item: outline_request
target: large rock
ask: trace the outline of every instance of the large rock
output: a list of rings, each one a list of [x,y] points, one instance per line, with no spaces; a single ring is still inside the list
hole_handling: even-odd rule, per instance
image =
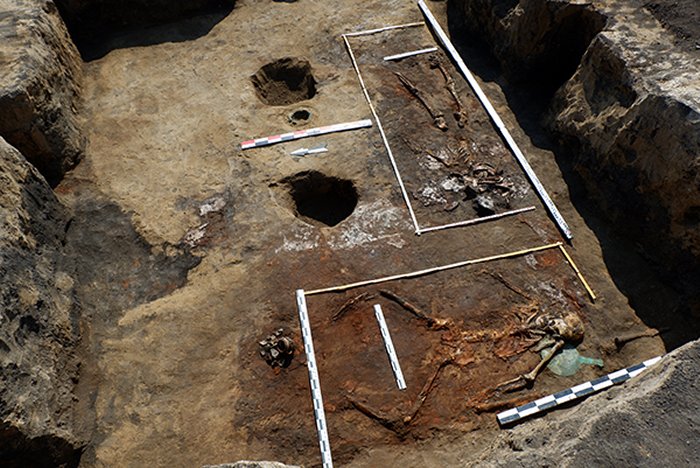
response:
[[[562,143],[562,156],[571,157],[589,192],[616,227],[645,249],[649,257],[655,260],[686,293],[689,309],[700,316],[700,292],[697,287],[700,277],[700,87],[700,57],[676,46],[677,39],[648,12],[630,0],[580,2],[573,0],[451,0],[449,9],[451,29],[456,38],[465,31],[481,36],[489,43],[511,81],[520,80],[548,84],[553,95],[544,123]],[[697,7],[695,0],[680,0],[674,3]]]
[[[49,0],[0,0],[0,135],[21,152],[44,176],[53,185],[58,183],[66,171],[78,163],[82,155],[85,144],[78,115],[81,87],[82,63],[78,53],[53,2]]]
[[[700,387],[700,340],[688,344],[668,355],[644,373],[622,385],[591,397],[573,408],[553,412],[539,419],[526,422],[502,434],[484,454],[480,466],[532,467],[537,466],[580,467],[597,466],[700,466],[700,403],[697,398]]]
[[[671,37],[663,32],[649,15],[639,11],[626,13],[627,17],[635,17],[634,29],[617,21],[593,40],[575,74],[555,95],[547,123],[566,146],[576,149],[576,166],[594,197],[607,215],[621,229],[644,245],[675,277],[686,278],[695,289],[700,278],[700,134],[700,61],[674,47]]]
[[[43,178],[20,153],[0,138],[0,465],[5,466],[71,466],[76,465],[84,442],[76,432],[73,389],[78,379],[79,363],[76,352],[80,336],[78,307],[74,298],[73,279],[69,273],[61,269],[63,242],[68,221],[66,213]]]

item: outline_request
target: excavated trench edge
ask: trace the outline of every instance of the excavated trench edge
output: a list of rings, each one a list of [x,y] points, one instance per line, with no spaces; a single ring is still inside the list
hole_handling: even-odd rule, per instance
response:
[[[698,216],[697,212],[690,212],[692,213],[688,216],[689,222],[696,222],[696,219]],[[553,73],[553,77],[554,76],[560,77],[555,81],[561,80],[561,76],[568,74],[568,71],[564,72],[563,70],[561,73]],[[595,34],[597,34],[597,30],[586,43],[589,44]],[[583,56],[583,52],[585,52],[585,47],[584,49],[580,56],[578,56],[578,60],[580,63],[581,56]],[[571,28],[563,28],[563,31],[569,30],[570,32]],[[568,66],[564,67],[567,71],[571,68],[567,65]],[[585,34],[586,38],[589,34],[589,31]],[[570,75],[562,82],[562,83],[567,80]],[[597,26],[592,28],[595,30]],[[553,37],[557,37],[556,33]],[[60,1],[59,4],[60,6]],[[599,28],[598,31],[600,30]],[[79,33],[78,36],[80,35]]]

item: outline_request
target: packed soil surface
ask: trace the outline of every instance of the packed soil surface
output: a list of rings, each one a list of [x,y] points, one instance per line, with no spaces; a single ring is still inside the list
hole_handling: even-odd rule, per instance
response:
[[[320,0],[293,2],[238,1],[232,12],[197,38],[180,41],[178,24],[114,38],[110,52],[86,64],[86,121],[89,143],[85,160],[57,187],[57,195],[76,212],[68,244],[81,259],[81,299],[94,313],[87,335],[81,395],[94,404],[95,435],[82,460],[84,466],[195,466],[244,459],[273,459],[316,467],[320,460],[294,293],[509,252],[561,241],[559,232],[463,78],[440,51],[436,55],[453,79],[467,116],[462,128],[454,117],[456,103],[427,55],[386,63],[383,56],[436,45],[427,28],[419,27],[350,39],[422,228],[532,206],[534,211],[466,227],[416,235],[377,127],[244,151],[238,145],[247,139],[371,117],[341,37],[341,33],[423,20],[413,2],[368,0],[361,3]],[[608,236],[602,242],[588,226],[601,223],[592,213],[584,219],[572,205],[567,187],[548,145],[524,133],[495,81],[483,86],[574,232],[574,243],[567,248],[599,297],[593,303],[558,248],[366,288],[309,296],[308,304],[335,462],[358,466],[464,466],[498,429],[494,413],[501,399],[526,401],[665,352],[660,337],[643,337],[617,349],[614,337],[649,330],[636,313],[626,292],[652,293],[630,285],[641,277],[658,301],[673,301],[674,292],[655,280],[632,246]],[[559,377],[545,369],[531,389],[502,396],[488,390],[531,369],[540,357],[527,347],[533,337],[511,332],[523,326],[533,314],[578,314],[586,330],[578,351],[585,356],[604,359],[603,369],[587,366],[571,377]],[[357,197],[353,212],[334,226],[301,215],[289,183],[312,173],[351,183]],[[266,65],[288,57],[310,64],[315,90],[306,101],[292,83],[286,100],[283,83],[275,82],[273,106],[260,99],[253,77]],[[288,368],[270,368],[260,356],[258,342],[280,327],[293,337],[299,351]],[[409,387],[403,393],[396,389],[372,310],[374,303],[382,304]],[[444,116],[448,130],[437,129],[426,107],[400,82],[395,71],[409,79]],[[446,319],[450,326],[433,328],[379,291],[392,291],[433,319]],[[296,158],[290,151],[325,143],[329,152]],[[429,4],[444,20],[444,3]],[[344,303],[367,292],[335,318]],[[681,342],[684,330],[672,330]],[[308,88],[311,77],[298,80]]]
[[[658,21],[667,29],[673,33],[676,38],[676,44],[683,49],[700,53],[700,6],[695,0],[656,0],[644,2],[644,7],[651,12]]]

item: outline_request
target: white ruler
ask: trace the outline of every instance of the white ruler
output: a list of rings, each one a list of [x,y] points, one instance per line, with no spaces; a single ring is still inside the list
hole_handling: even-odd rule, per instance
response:
[[[566,239],[571,240],[573,236],[568,225],[547,193],[537,176],[500,117],[457,51],[423,0],[418,0],[418,5],[427,19],[437,36],[467,80],[487,112],[507,143],[546,207]]]
[[[378,322],[380,330],[390,362],[397,386],[400,390],[404,390],[407,388],[393,344],[380,304],[375,304],[374,306],[375,316]]]
[[[241,149],[243,150],[261,147],[300,139],[315,136],[331,133],[371,127],[373,122],[369,119],[364,120],[349,122],[302,130],[276,135],[248,140],[241,143]]]

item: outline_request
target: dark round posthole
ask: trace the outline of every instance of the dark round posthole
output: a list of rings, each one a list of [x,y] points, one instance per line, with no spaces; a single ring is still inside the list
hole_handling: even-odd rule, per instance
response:
[[[305,124],[311,117],[311,112],[306,109],[299,109],[292,112],[289,116],[289,122],[293,125],[298,125]]]
[[[358,202],[358,194],[352,181],[335,177],[330,177],[316,171],[306,171],[282,180],[289,188],[295,214],[299,217],[312,223],[327,226],[335,226],[352,214]]]
[[[258,96],[266,105],[283,106],[310,99],[316,95],[316,81],[312,73],[312,68],[309,62],[304,59],[287,57],[267,64],[260,68],[251,78],[254,87]]]

